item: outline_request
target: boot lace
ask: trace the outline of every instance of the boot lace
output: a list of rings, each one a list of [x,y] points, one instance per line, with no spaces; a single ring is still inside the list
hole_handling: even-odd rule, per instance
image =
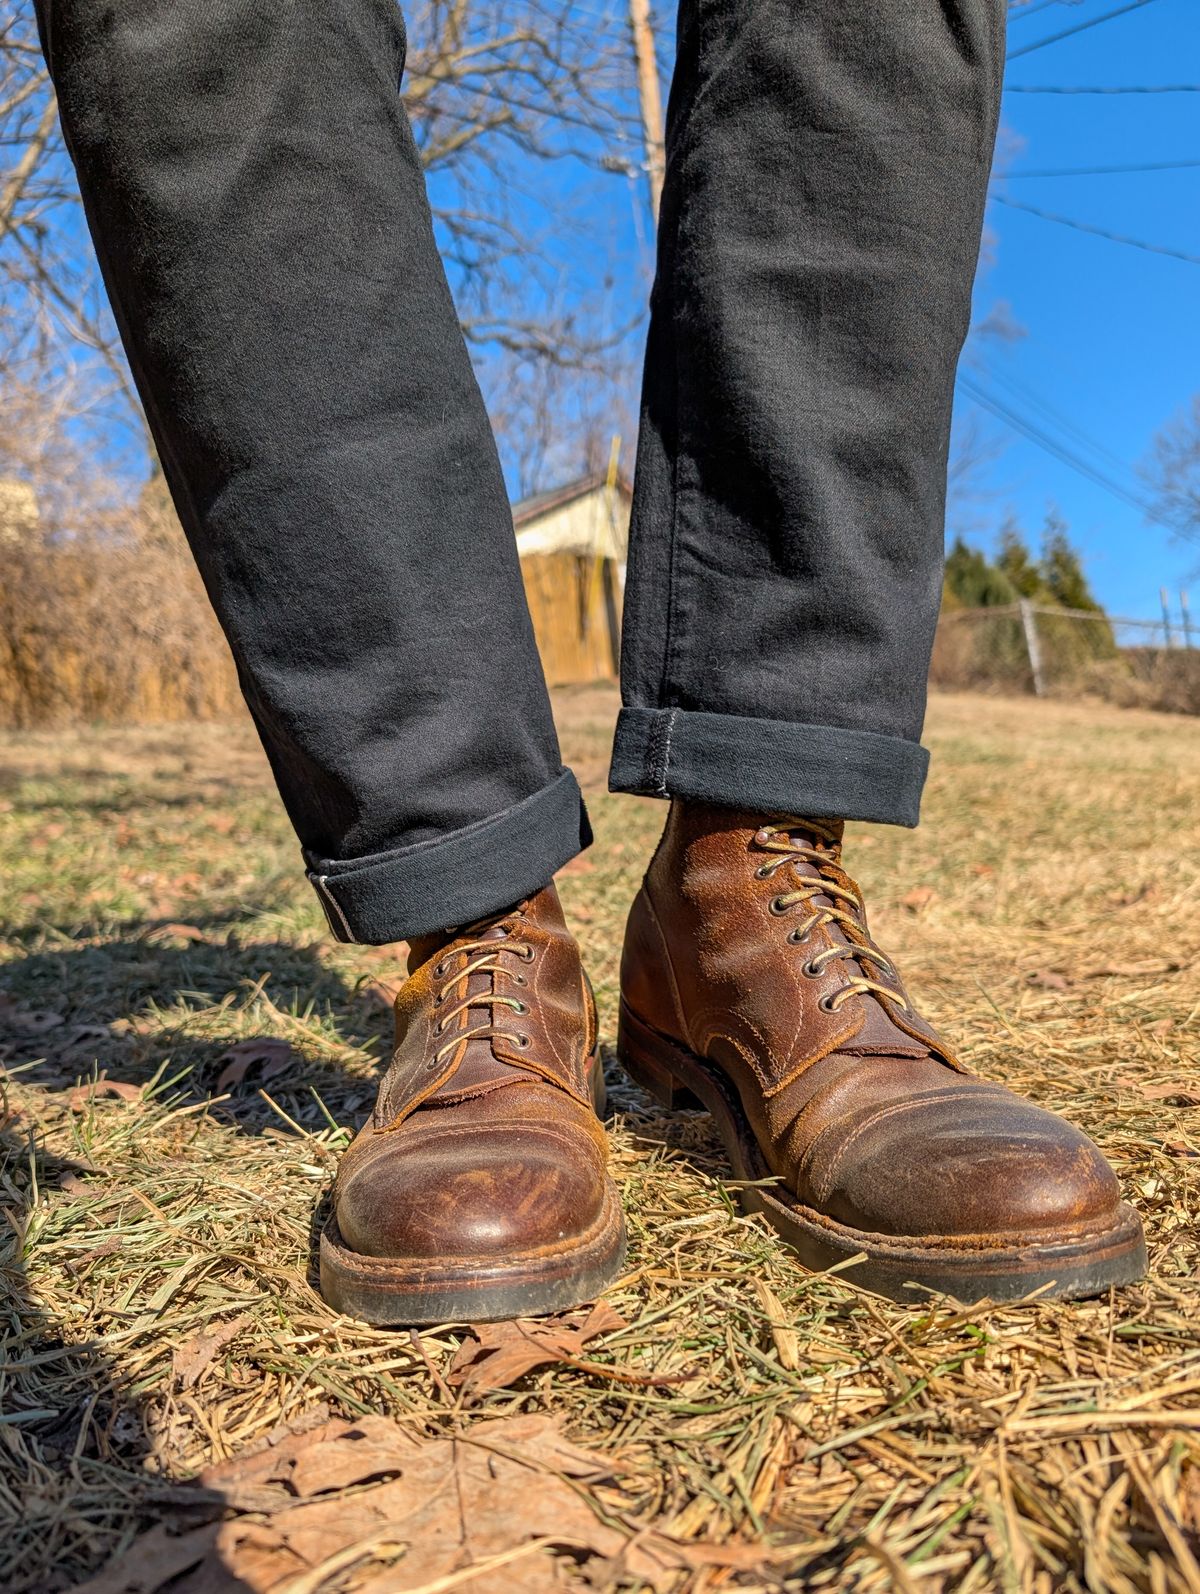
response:
[[[526,976],[503,959],[514,956],[523,963],[531,963],[536,955],[532,945],[514,936],[511,926],[499,925],[504,939],[476,938],[456,943],[433,967],[433,976],[444,982],[434,995],[434,1008],[444,1009],[434,1027],[435,1036],[444,1035],[454,1019],[477,1008],[487,1010],[487,1021],[472,1028],[458,1029],[435,1050],[427,1067],[432,1071],[440,1066],[444,1057],[466,1042],[478,1038],[506,1039],[521,1051],[531,1044],[530,1035],[497,1026],[496,1009],[503,1008],[518,1016],[529,1011],[525,1001],[497,989],[500,977],[520,987],[528,985]],[[472,995],[468,984],[475,974],[491,975],[490,988]]]
[[[836,961],[856,965],[853,972],[847,970],[847,984],[820,999],[819,1005],[825,1012],[836,1012],[851,996],[878,995],[906,1011],[909,1005],[901,994],[870,977],[867,966],[897,979],[895,967],[868,940],[857,915],[863,912],[862,898],[841,879],[838,858],[839,832],[812,820],[783,816],[778,822],[759,828],[754,840],[759,847],[774,854],[756,868],[756,877],[768,879],[787,867],[806,862],[818,870],[819,880],[796,873],[797,887],[778,893],[770,902],[770,912],[781,916],[802,905],[809,906],[809,916],[787,938],[790,944],[801,944],[818,927],[836,925],[847,935],[846,943],[836,943],[810,957],[801,968],[805,976],[816,978]],[[817,838],[816,845],[795,838],[794,830],[806,831]],[[822,905],[814,900],[822,896],[828,900]]]

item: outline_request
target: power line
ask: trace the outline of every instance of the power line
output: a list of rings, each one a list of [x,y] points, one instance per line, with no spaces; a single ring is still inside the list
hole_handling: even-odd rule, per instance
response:
[[[1075,230],[1149,252],[1180,260],[1186,263],[1200,265],[1200,256],[1166,246],[1159,245],[1118,233],[1048,211],[996,192],[992,197],[995,202],[1071,228]]]
[[[1128,471],[1127,462],[1081,427],[1071,417],[1059,410],[1032,387],[1009,372],[989,366],[985,373],[991,382],[1009,390],[1014,399],[1026,408],[1035,410],[1061,434],[1065,433],[1089,451],[1106,459],[1120,471]]]
[[[1133,11],[1153,2],[1153,0],[1130,0],[1128,3],[1114,10],[1076,24],[1057,33],[1033,42],[1014,51],[1009,51],[1006,56],[1006,60],[1010,61]]]
[[[1138,510],[1150,520],[1172,530],[1176,529],[1142,499],[1044,431],[1041,427],[1023,417],[961,372],[956,383],[973,401],[1031,442],[1128,505]]]
[[[1180,160],[1135,164],[1121,164],[1091,167],[1046,168],[1036,169],[1027,168],[995,174],[989,181],[997,182],[1023,178],[1048,178],[1141,173],[1171,170],[1191,169],[1200,167],[1200,159],[1184,159]]]
[[[1187,93],[1200,93],[1200,84],[1178,84],[1138,86],[1064,86],[1005,84],[1003,92],[1011,94],[1088,95],[1105,95]]]
[[[1036,0],[1036,3],[1019,6],[1011,10],[1008,18],[1009,22],[1024,20],[1052,6],[1060,4],[1063,0]]]

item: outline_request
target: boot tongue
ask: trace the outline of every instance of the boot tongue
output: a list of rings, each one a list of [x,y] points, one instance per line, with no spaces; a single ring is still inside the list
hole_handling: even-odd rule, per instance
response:
[[[410,976],[437,954],[449,947],[457,940],[465,939],[478,940],[501,940],[506,938],[506,933],[499,926],[504,919],[523,914],[528,906],[528,902],[522,902],[498,915],[490,922],[464,927],[458,926],[408,939],[407,971]]]

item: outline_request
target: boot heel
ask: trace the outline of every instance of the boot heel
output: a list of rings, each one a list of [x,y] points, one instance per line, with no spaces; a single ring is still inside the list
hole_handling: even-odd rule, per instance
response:
[[[644,1024],[622,1003],[619,1009],[617,1047],[618,1060],[628,1077],[643,1088],[656,1100],[668,1109],[699,1108],[703,1106],[691,1090],[681,1083],[670,1066],[670,1054],[667,1044]]]

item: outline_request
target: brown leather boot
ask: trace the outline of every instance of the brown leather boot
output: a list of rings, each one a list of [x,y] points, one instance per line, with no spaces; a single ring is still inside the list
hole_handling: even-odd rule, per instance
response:
[[[447,937],[426,939],[410,948],[410,976],[396,1000],[396,1046],[372,1116],[341,1159],[334,1191],[334,1212],[320,1240],[321,1286],[330,1305],[369,1322],[412,1325],[505,1318],[562,1310],[593,1298],[621,1270],[626,1236],[617,1193],[606,1169],[606,1138],[597,1115],[604,1105],[593,996],[552,885],[526,903]]]
[[[1049,1296],[1083,1296],[1141,1277],[1147,1260],[1141,1226],[1099,1150],[1077,1129],[999,1086],[970,1077],[916,1011],[889,959],[870,940],[860,892],[840,866],[842,824],[780,819],[676,802],[628,922],[623,958],[619,1053],[629,1074],[669,1104],[702,1103],[714,1115],[738,1180],[776,1182],[742,1190],[744,1208],[762,1211],[814,1270],[864,1254],[846,1276],[882,1294],[902,1300],[932,1289],[964,1300],[1017,1298],[1048,1285]]]

